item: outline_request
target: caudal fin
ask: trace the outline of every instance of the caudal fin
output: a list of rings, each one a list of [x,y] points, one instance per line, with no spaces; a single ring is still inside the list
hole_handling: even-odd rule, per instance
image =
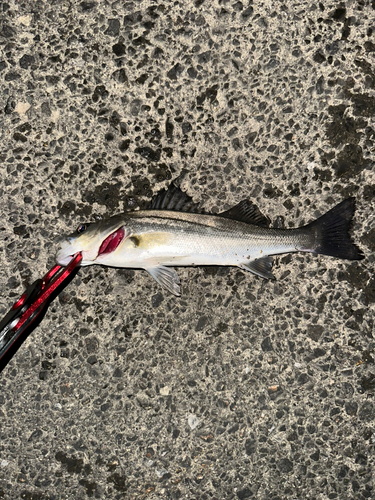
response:
[[[360,260],[364,258],[362,251],[352,242],[349,232],[351,225],[355,209],[355,198],[347,198],[325,214],[306,226],[305,229],[309,229],[314,235],[315,242],[313,247],[308,250],[313,253],[327,255],[350,260]]]

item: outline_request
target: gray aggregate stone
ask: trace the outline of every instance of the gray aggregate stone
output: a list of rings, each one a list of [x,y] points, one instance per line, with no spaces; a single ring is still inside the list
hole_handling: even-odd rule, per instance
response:
[[[182,296],[178,299],[160,288],[145,272],[97,267],[82,268],[74,280],[50,306],[41,324],[32,332],[0,375],[0,498],[36,500],[85,499],[357,499],[375,499],[374,480],[375,407],[374,326],[375,299],[374,156],[375,126],[374,2],[283,2],[219,0],[153,1],[9,0],[0,3],[0,267],[0,318],[31,283],[53,266],[57,238],[82,224],[131,209],[144,208],[152,196],[174,180],[208,211],[220,212],[249,197],[275,225],[288,228],[305,224],[350,195],[358,199],[353,234],[367,258],[355,264],[327,257],[296,254],[275,258],[276,282],[266,281],[234,268],[180,268]]]

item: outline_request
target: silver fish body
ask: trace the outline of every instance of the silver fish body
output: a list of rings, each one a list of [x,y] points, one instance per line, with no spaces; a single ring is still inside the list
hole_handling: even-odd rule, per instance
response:
[[[175,266],[216,265],[240,266],[254,260],[271,255],[297,251],[308,248],[312,241],[311,235],[304,230],[286,230],[268,229],[233,220],[207,215],[157,211],[140,211],[122,215],[118,222],[118,216],[108,220],[114,222],[110,231],[119,225],[125,227],[128,235],[119,245],[115,251],[108,254],[99,255],[96,263],[119,267],[150,268],[158,265]],[[83,253],[83,265],[92,264],[90,261],[86,261]]]
[[[264,227],[265,220],[250,202],[244,201],[229,211],[219,215],[181,212],[172,210],[145,210],[125,213],[97,223],[88,225],[79,233],[64,238],[56,257],[57,262],[61,265],[66,265],[77,251],[82,253],[82,266],[96,264],[119,267],[144,269],[165,288],[176,295],[180,294],[178,274],[168,266],[193,266],[206,265],[237,266],[265,278],[272,278],[272,255],[301,251],[317,253],[326,253],[340,257],[354,259],[362,257],[361,253],[350,240],[347,232],[354,209],[354,200],[347,200],[321,218],[306,226],[295,229],[275,229]],[[333,219],[333,227],[329,228],[337,240],[332,250],[332,243],[327,236],[325,226]],[[251,223],[251,221],[261,222],[261,226]],[[243,220],[233,220],[234,215]],[[324,224],[318,222],[325,217]]]

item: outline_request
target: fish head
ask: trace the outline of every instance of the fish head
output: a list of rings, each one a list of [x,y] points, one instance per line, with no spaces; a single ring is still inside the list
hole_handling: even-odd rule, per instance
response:
[[[81,266],[85,266],[95,264],[100,264],[104,257],[113,252],[126,240],[131,233],[129,229],[124,226],[124,220],[117,216],[109,219],[90,224],[80,224],[75,232],[67,236],[62,237],[59,241],[60,247],[56,255],[56,261],[59,265],[66,266],[71,260],[74,255],[78,253],[82,254]]]

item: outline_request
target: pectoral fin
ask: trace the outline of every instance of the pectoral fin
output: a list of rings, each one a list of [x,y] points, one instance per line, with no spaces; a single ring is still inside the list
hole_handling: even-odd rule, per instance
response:
[[[268,279],[275,279],[275,278],[271,271],[273,264],[273,259],[271,256],[267,256],[245,263],[241,263],[238,267],[251,272],[261,277]]]
[[[180,281],[177,272],[170,268],[161,265],[156,267],[145,269],[162,287],[166,289],[171,293],[177,296],[180,296],[180,286],[179,288]]]

